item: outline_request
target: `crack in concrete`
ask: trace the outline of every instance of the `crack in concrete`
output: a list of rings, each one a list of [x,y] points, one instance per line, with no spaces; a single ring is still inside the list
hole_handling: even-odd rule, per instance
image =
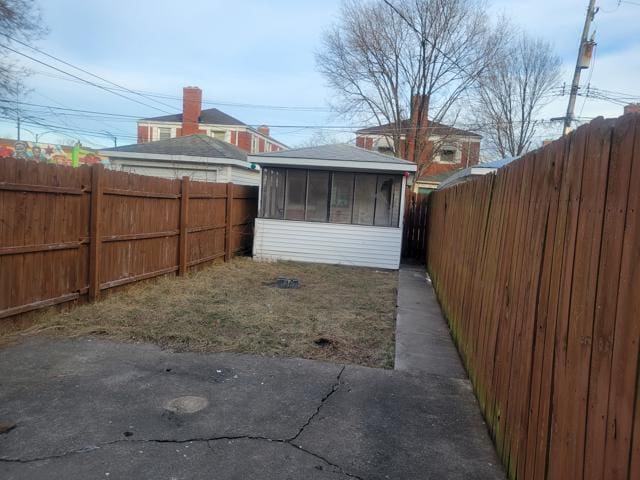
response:
[[[186,439],[120,439],[68,451],[63,453],[25,459],[19,458],[4,458],[0,457],[0,462],[13,463],[29,463],[61,458],[71,455],[85,453],[97,450],[101,448],[121,443],[169,443],[180,444],[202,442],[206,442],[209,449],[212,450],[211,442],[219,441],[248,440],[273,442],[287,445],[315,458],[334,468],[341,474],[357,480],[363,480],[363,478],[346,471],[343,467],[330,461],[324,457],[294,442],[304,431],[319,414],[323,406],[338,389],[341,384],[341,378],[347,365],[342,366],[336,377],[336,381],[331,385],[331,389],[326,393],[313,413],[299,429],[295,435],[289,438],[280,439],[261,436],[247,435],[230,435],[211,437],[198,437]]]
[[[350,478],[353,478],[357,480],[364,480],[363,477],[353,474],[347,471],[341,466],[337,464],[331,462],[322,456],[303,447],[297,444],[289,442],[285,442],[293,447],[298,449],[303,452],[318,459],[335,468],[338,469],[338,472]]]
[[[36,457],[27,459],[13,458],[0,458],[0,462],[13,463],[22,463],[24,464],[61,458],[71,455],[85,453],[97,450],[101,448],[121,443],[127,443],[131,444],[142,443],[171,443],[176,444],[197,443],[206,442],[208,448],[213,451],[211,442],[222,441],[247,440],[272,442],[287,445],[319,460],[337,470],[337,472],[347,477],[359,480],[364,480],[363,478],[347,471],[341,466],[330,461],[324,457],[300,445],[294,443],[289,439],[273,439],[268,437],[247,435],[238,435],[236,436],[222,436],[207,438],[200,437],[180,440],[174,439],[121,439],[75,450],[71,450],[63,453],[40,457]]]
[[[331,389],[321,400],[318,406],[315,411],[301,427],[295,435],[287,440],[287,441],[291,442],[295,440],[302,434],[305,429],[313,420],[320,412],[321,409],[325,403],[338,389],[341,383],[341,378],[344,371],[347,365],[343,365],[340,370],[336,378],[336,381],[332,384]]]
[[[0,462],[13,463],[29,463],[53,459],[62,458],[70,455],[89,452],[111,444],[118,442],[116,441],[93,446],[89,446],[83,447],[79,449],[67,451],[62,453],[56,454],[40,457],[36,457],[24,459],[20,458],[4,458],[0,457]]]

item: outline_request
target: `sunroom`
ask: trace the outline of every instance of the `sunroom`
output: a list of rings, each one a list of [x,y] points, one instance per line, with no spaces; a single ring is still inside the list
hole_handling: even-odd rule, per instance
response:
[[[253,253],[257,260],[286,260],[395,269],[399,268],[402,238],[404,196],[407,181],[417,169],[414,163],[349,145],[338,144],[268,153],[249,156],[248,160],[261,166],[260,204],[255,226]]]

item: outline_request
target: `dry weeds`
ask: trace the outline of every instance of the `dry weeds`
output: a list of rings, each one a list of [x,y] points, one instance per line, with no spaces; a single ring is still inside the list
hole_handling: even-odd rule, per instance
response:
[[[65,336],[99,335],[119,340],[151,342],[178,351],[217,352],[238,352],[269,356],[292,356],[389,368],[393,367],[395,310],[397,273],[371,269],[286,262],[262,263],[239,257],[232,262],[217,264],[183,278],[167,277],[136,285],[124,291],[114,293],[98,303],[82,305],[62,313],[43,313],[34,326],[22,331],[19,335],[42,334]],[[279,276],[299,278],[302,285],[300,289],[277,289],[271,283]]]

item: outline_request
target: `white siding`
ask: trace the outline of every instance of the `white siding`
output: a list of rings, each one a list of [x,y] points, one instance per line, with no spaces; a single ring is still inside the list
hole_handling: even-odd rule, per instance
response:
[[[260,179],[260,175],[258,171],[243,169],[238,167],[226,165],[186,164],[182,162],[166,162],[141,159],[132,159],[110,158],[108,168],[144,175],[173,179],[189,176],[192,180],[200,181],[224,183],[232,182],[236,184],[258,186]]]
[[[236,184],[257,186],[260,185],[260,172],[257,170],[250,170],[237,167],[231,165],[231,177],[230,181]]]
[[[393,269],[399,269],[402,237],[402,228],[396,228],[280,220],[256,218],[253,251],[254,257],[259,260],[286,260],[332,264],[338,264]]]

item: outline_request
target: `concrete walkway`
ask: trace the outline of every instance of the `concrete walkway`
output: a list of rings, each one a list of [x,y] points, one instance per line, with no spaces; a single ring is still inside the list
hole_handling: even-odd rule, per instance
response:
[[[268,358],[247,355],[175,353],[144,344],[128,344],[90,338],[69,340],[40,337],[0,350],[0,422],[15,423],[15,427],[0,434],[0,476],[3,480],[63,478],[67,480],[107,479],[353,479],[497,479],[505,478],[467,381],[450,376],[409,373],[296,359]]]
[[[432,374],[466,380],[467,376],[449,331],[430,281],[424,267],[419,265],[402,265],[400,269],[397,304],[395,370],[419,374]]]

